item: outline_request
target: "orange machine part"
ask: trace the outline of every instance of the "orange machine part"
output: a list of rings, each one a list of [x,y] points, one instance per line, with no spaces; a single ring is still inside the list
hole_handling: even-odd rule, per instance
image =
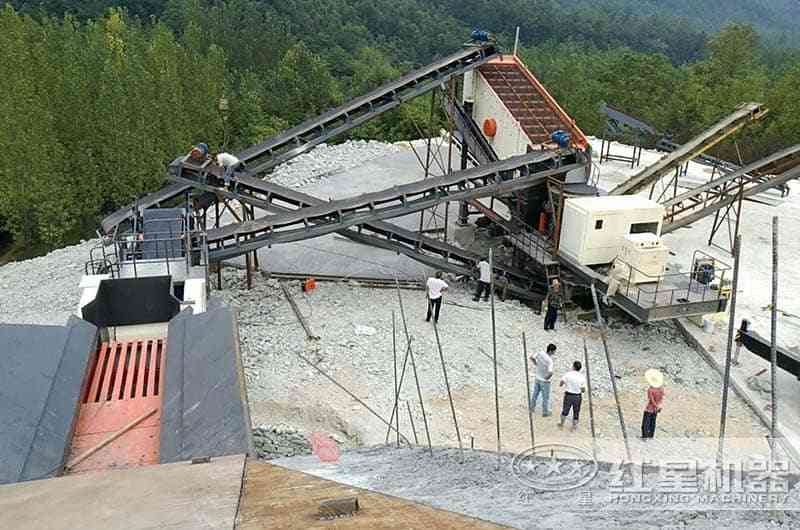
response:
[[[497,133],[497,124],[495,119],[491,118],[486,118],[483,123],[483,131],[486,136],[490,138],[494,138]]]
[[[94,470],[132,467],[159,463],[159,450],[161,407],[166,349],[164,339],[151,339],[129,342],[101,343],[84,393],[67,463],[99,443],[145,413],[154,409],[158,411],[74,467],[71,472],[77,473]]]

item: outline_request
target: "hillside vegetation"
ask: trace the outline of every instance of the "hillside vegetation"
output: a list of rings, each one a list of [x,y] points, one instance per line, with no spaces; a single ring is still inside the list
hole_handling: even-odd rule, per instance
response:
[[[683,141],[744,101],[764,101],[772,111],[768,121],[738,136],[739,150],[727,144],[717,151],[724,156],[754,158],[800,141],[800,56],[794,50],[768,45],[752,26],[733,24],[710,36],[670,15],[599,9],[544,0],[439,0],[284,0],[280,2],[183,0],[129,2],[46,0],[13,3],[0,10],[0,120],[0,224],[29,255],[91,235],[102,215],[163,184],[166,164],[199,140],[234,152],[459,47],[476,26],[498,31],[501,43],[510,49],[515,25],[522,26],[522,57],[588,134],[599,134],[605,122],[597,109],[603,101],[640,116]],[[430,109],[423,97],[352,133],[355,137],[395,140],[417,137]],[[219,110],[222,98],[228,101],[228,110]]]

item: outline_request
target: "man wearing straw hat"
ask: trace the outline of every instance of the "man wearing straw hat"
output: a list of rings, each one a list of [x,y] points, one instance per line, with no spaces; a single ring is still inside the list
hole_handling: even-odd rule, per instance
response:
[[[657,414],[661,411],[664,394],[663,383],[663,375],[658,369],[648,369],[645,373],[645,379],[649,386],[647,393],[647,404],[643,413],[642,428],[642,439],[654,438]]]

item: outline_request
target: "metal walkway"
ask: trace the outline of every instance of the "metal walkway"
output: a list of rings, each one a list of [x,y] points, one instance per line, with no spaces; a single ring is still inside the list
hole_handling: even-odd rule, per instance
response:
[[[759,103],[749,103],[739,106],[737,110],[680,147],[644,169],[610,191],[610,195],[635,194],[655,182],[672,170],[684,163],[695,158],[748,123],[762,118],[767,114],[767,110]]]

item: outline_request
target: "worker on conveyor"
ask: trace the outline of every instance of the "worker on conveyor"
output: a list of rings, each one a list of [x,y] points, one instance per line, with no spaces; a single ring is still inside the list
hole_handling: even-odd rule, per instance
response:
[[[209,155],[209,148],[207,144],[203,143],[200,143],[193,147],[189,154],[190,158],[196,161],[201,162],[205,162]]]
[[[223,179],[226,188],[230,189],[230,184],[235,171],[244,169],[244,163],[235,156],[226,152],[221,152],[216,155],[215,159],[218,165],[224,169]]]

